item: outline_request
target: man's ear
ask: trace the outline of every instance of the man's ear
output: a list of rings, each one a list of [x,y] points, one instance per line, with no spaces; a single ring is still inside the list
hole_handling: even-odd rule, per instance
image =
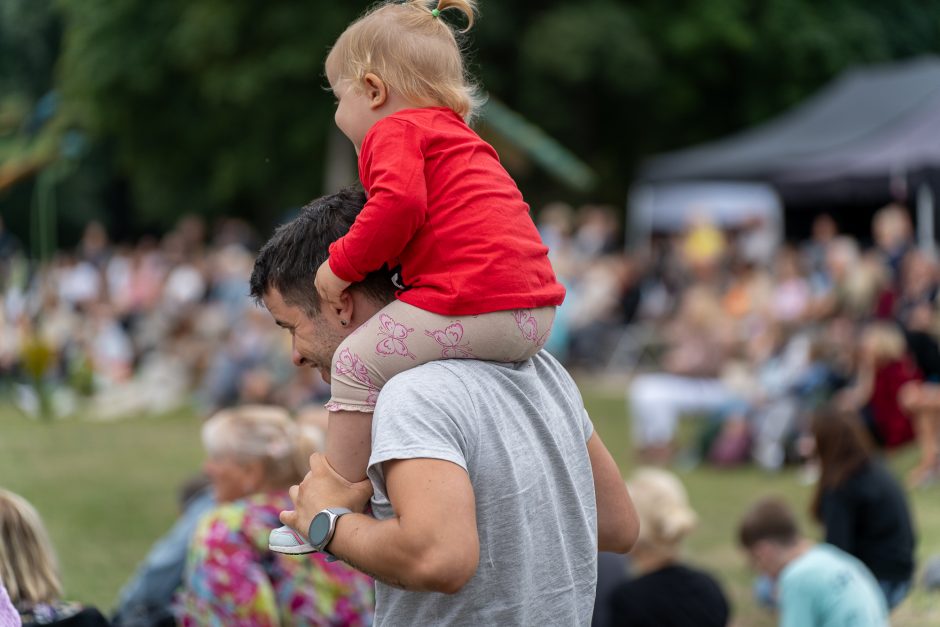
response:
[[[355,311],[354,299],[349,289],[341,291],[340,298],[340,306],[337,308],[333,308],[339,320],[346,322],[346,326],[352,322]]]
[[[383,80],[373,73],[366,73],[362,80],[362,86],[369,101],[371,109],[376,109],[384,105],[388,98],[388,87]]]

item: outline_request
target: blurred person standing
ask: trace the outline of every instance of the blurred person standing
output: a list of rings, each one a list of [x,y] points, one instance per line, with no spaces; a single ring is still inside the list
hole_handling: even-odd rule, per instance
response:
[[[62,588],[59,577],[58,566],[48,534],[36,509],[22,497],[0,488],[0,580],[6,588],[24,626],[45,625],[64,627],[107,627],[108,622],[97,609],[62,600]]]
[[[619,232],[619,227],[615,211],[612,207],[601,205],[585,205],[578,209],[577,215],[578,227],[573,237],[574,250],[583,263],[589,263],[606,255],[616,252]]]
[[[104,225],[97,221],[91,221],[86,225],[80,242],[78,248],[78,255],[81,260],[91,264],[100,271],[104,270],[111,256],[111,247],[107,231]]]
[[[875,441],[887,450],[904,445],[914,439],[913,426],[910,416],[900,403],[900,391],[907,383],[922,380],[923,376],[907,352],[907,346],[903,335],[893,323],[877,322],[865,327],[858,342],[858,356],[854,383],[836,396],[836,405],[843,410],[860,412]]]
[[[793,248],[784,247],[779,250],[775,260],[774,285],[771,300],[771,316],[779,322],[788,323],[800,323],[804,318],[811,303],[811,292],[810,283],[806,278],[801,267],[799,256]]]
[[[572,288],[573,297],[565,308],[565,324],[568,337],[569,363],[593,370],[603,368],[609,356],[609,348],[616,344],[624,325],[632,319],[638,305],[637,282],[628,259],[611,255],[594,260],[587,264],[580,279]],[[552,335],[556,331],[553,324]]]
[[[554,264],[558,256],[570,256],[572,252],[572,235],[574,228],[574,212],[569,204],[562,202],[553,202],[543,207],[538,214],[536,225],[543,242],[549,249],[549,255]],[[558,270],[559,275],[564,274]]]
[[[191,256],[186,247],[186,242],[181,234],[173,231],[165,236],[162,242],[162,247],[171,266],[163,286],[162,303],[170,315],[179,315],[179,310],[187,311],[204,299],[207,290],[206,273],[204,268],[205,260],[200,257]]]
[[[909,211],[903,206],[895,202],[884,207],[875,213],[872,220],[872,236],[878,250],[891,272],[892,282],[896,283],[900,276],[901,265],[905,256],[914,248],[914,233]]]
[[[633,441],[640,455],[647,461],[654,463],[666,461],[672,457],[673,441],[680,417],[687,413],[716,411],[740,400],[732,389],[719,377],[734,344],[733,329],[722,311],[720,302],[712,290],[702,285],[689,288],[683,295],[676,317],[663,332],[668,345],[662,360],[663,372],[641,374],[634,378],[627,390],[626,399],[633,432]]]
[[[631,566],[637,578],[622,583],[609,594],[608,624],[612,627],[725,627],[730,615],[729,603],[719,584],[711,575],[683,564],[680,553],[682,542],[697,524],[697,516],[688,501],[686,490],[678,478],[668,471],[652,468],[641,468],[627,484],[640,520],[640,535],[631,555]]]
[[[829,410],[814,414],[811,428],[820,467],[820,475],[810,509],[812,516],[824,526],[826,542],[856,557],[870,569],[884,594],[888,607],[894,609],[909,592],[914,571],[915,537],[910,510],[903,490],[887,469],[872,456],[866,435],[857,416]]]
[[[780,627],[823,627],[838,626],[865,627],[889,627],[888,612],[883,595],[867,567],[854,557],[831,545],[814,543],[801,536],[794,514],[786,503],[774,496],[757,501],[743,517],[738,528],[738,541],[747,554],[751,567],[776,581],[778,606],[780,610]]]
[[[60,299],[76,309],[99,301],[102,292],[103,280],[102,274],[91,262],[78,259],[71,255],[61,254],[56,260],[53,271]]]
[[[904,328],[909,328],[911,324],[910,318],[917,307],[924,306],[931,310],[936,310],[938,290],[938,269],[935,260],[922,251],[918,250],[911,250],[904,258],[901,265],[901,275],[900,284],[894,308],[894,316]],[[926,325],[922,325],[925,330],[929,329],[933,321],[929,319]]]
[[[928,302],[920,302],[909,310],[905,318],[905,336],[909,350],[923,375],[923,381],[910,381],[899,390],[899,400],[902,408],[911,415],[916,439],[920,450],[920,460],[916,467],[912,469],[908,477],[910,487],[920,487],[933,482],[940,477],[940,345],[931,329],[935,310]]]
[[[270,406],[243,406],[217,413],[203,425],[202,438],[208,456],[203,469],[209,477],[218,506],[201,519],[191,541],[177,611],[178,622],[185,627],[210,624],[267,626],[284,625],[369,625],[373,621],[373,580],[343,563],[329,561],[323,552],[292,557],[268,551],[269,530],[279,524],[278,512],[292,507],[287,491],[290,486],[300,482],[308,466],[307,460],[314,447],[282,408]]]
[[[695,280],[708,283],[714,280],[721,263],[725,258],[728,252],[728,245],[724,233],[703,214],[694,213],[689,221],[688,227],[679,240],[678,245],[679,256],[684,264],[690,271]]]
[[[876,306],[884,307],[882,301],[886,287],[890,287],[890,276],[879,255],[872,253],[862,255],[856,240],[841,235],[830,242],[826,250],[825,272],[814,274],[812,282],[813,297],[810,313],[814,319],[824,319],[833,315],[849,315],[861,319],[869,318],[876,310]]]
[[[767,307],[772,301],[774,294],[774,285],[766,271],[750,262],[738,259],[732,265],[732,271],[729,283],[724,292],[722,299],[722,307],[727,316],[735,320],[742,328],[743,333],[748,335],[755,330],[763,327],[768,316]]]
[[[814,218],[811,229],[811,238],[802,246],[801,254],[806,263],[811,274],[824,273],[829,244],[839,235],[838,227],[831,215],[823,213]]]

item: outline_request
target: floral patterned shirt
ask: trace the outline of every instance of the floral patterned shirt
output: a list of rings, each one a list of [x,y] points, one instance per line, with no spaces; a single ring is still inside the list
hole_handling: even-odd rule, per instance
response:
[[[257,494],[231,503],[224,504],[211,511],[200,521],[191,543],[183,583],[176,606],[179,623],[184,627],[211,625],[264,627],[285,626],[371,626],[374,610],[374,586],[371,578],[340,562],[327,562],[325,556],[317,553],[291,556],[271,552],[268,548],[269,531],[280,526],[278,512],[293,507],[286,492]]]

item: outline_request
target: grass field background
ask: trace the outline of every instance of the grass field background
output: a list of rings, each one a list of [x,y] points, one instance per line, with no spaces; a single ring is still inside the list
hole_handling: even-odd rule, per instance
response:
[[[131,418],[116,422],[75,419],[44,423],[29,419],[10,407],[0,407],[0,485],[23,495],[37,507],[46,522],[60,558],[67,596],[111,611],[120,588],[156,538],[169,528],[177,514],[177,491],[182,482],[198,471],[202,461],[198,416],[185,411],[159,417]],[[752,500],[769,492],[783,496],[804,515],[811,488],[800,484],[794,471],[771,475],[754,468],[724,470],[703,467],[680,472],[702,521],[686,545],[687,560],[716,574],[734,603],[735,626],[758,627],[775,625],[774,618],[753,604],[750,593],[752,575],[733,541],[736,521]],[[598,430],[627,476],[634,466],[621,387],[580,378],[586,404]],[[910,494],[919,533],[918,560],[940,553],[940,485]],[[917,589],[893,615],[894,626],[940,625],[940,595]],[[900,476],[915,463],[916,453],[910,449],[890,459],[890,466]],[[804,531],[817,538],[820,530],[803,516]]]

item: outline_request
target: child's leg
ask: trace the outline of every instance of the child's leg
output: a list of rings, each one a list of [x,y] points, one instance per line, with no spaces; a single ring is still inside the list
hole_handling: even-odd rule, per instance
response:
[[[371,418],[380,389],[392,377],[408,369],[437,359],[470,358],[509,362],[522,361],[534,355],[547,340],[554,317],[554,307],[529,310],[503,311],[475,316],[441,316],[395,300],[344,340],[334,355],[331,376],[331,398],[326,407],[331,411],[327,435],[326,457],[331,466],[342,476],[352,482],[364,479],[371,447]]]
[[[537,353],[544,345],[548,339],[555,316],[555,307],[501,311],[462,317],[457,323],[460,327],[462,342],[470,354],[454,354],[448,344],[453,338],[448,327],[441,331],[426,332],[443,350],[438,358],[469,357],[490,361],[507,362],[518,362],[527,360]]]
[[[346,411],[330,411],[326,440],[326,457],[328,462],[336,472],[349,482],[354,483],[365,479],[368,461],[371,451],[371,434],[372,412]]]

